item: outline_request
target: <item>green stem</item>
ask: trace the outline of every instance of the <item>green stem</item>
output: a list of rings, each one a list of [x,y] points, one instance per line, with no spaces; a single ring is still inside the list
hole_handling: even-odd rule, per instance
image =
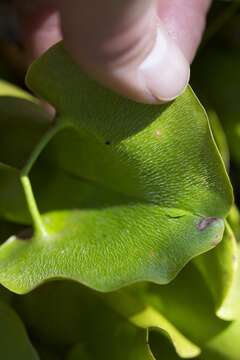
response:
[[[33,151],[25,167],[22,169],[21,174],[23,176],[27,176],[40,154],[46,146],[56,133],[65,127],[66,127],[66,124],[64,123],[60,123],[60,125],[57,121],[56,124],[50,128],[44,136],[43,138],[37,145]]]
[[[26,198],[27,203],[29,211],[32,217],[34,225],[34,228],[37,234],[38,234],[42,237],[47,237],[48,235],[47,231],[43,223],[37,206],[36,203],[29,178],[26,176],[21,176],[21,181]]]
[[[51,128],[48,131],[37,145],[31,155],[25,167],[22,169],[20,178],[22,184],[26,199],[29,211],[32,217],[34,225],[34,228],[37,234],[44,238],[48,237],[48,233],[43,223],[33,192],[30,180],[28,175],[37,159],[45,147],[53,137],[56,133],[67,125],[64,123],[60,123],[56,122],[56,124]]]

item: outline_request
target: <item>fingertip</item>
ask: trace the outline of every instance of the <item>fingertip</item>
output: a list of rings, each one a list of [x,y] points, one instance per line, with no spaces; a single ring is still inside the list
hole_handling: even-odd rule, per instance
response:
[[[183,92],[188,84],[190,76],[190,65],[177,45],[170,37],[162,25],[158,27],[155,46],[139,68],[140,73],[144,80],[146,87],[155,99],[156,103],[167,102],[173,100]]]

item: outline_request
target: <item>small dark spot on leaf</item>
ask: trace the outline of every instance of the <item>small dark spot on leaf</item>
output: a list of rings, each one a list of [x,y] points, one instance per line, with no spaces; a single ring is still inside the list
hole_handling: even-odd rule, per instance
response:
[[[105,143],[106,145],[110,145],[112,143],[110,141],[106,141]]]
[[[200,231],[202,231],[209,227],[211,225],[215,222],[219,220],[218,218],[214,217],[207,217],[209,218],[204,218],[200,220],[200,221],[197,225],[197,229]]]
[[[33,234],[33,229],[31,228],[27,228],[22,230],[17,234],[17,238],[21,239],[22,240],[27,240],[31,238],[32,238]]]

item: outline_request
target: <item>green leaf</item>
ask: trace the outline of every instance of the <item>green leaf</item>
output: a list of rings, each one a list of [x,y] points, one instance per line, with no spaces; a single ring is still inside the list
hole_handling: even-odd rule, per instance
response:
[[[228,145],[225,133],[217,115],[212,109],[208,109],[207,112],[211,127],[215,141],[222,157],[224,163],[227,170],[229,170],[230,162],[230,157]]]
[[[240,242],[240,214],[238,209],[236,205],[233,205],[231,209],[227,219],[234,233],[234,235],[238,243]]]
[[[172,353],[176,354],[182,358],[189,358],[197,356],[200,352],[200,349],[180,332],[159,310],[159,309],[155,304],[151,302],[151,294],[148,290],[147,286],[144,286],[144,299],[142,296],[138,296],[138,292],[135,293],[135,289],[134,287],[105,295],[102,297],[105,303],[107,304],[123,316],[128,318],[130,322],[137,327],[150,330],[150,332],[158,332],[159,345],[159,349],[162,354],[161,359],[165,351],[169,351]]]
[[[150,331],[148,340],[155,357],[160,360],[165,359],[173,360],[181,358],[192,358],[197,356],[202,349],[204,355],[212,354],[211,346],[215,346],[219,352],[223,351],[221,342],[214,339],[221,338],[221,334],[225,334],[229,342],[228,331],[232,327],[232,323],[219,319],[215,314],[215,305],[211,287],[206,283],[202,273],[198,269],[195,264],[191,263],[185,268],[171,284],[163,286],[146,283],[137,285],[115,292],[103,294],[91,290],[72,282],[57,282],[45,284],[28,295],[19,297],[16,306],[23,319],[32,330],[34,337],[40,339],[42,343],[55,347],[59,350],[73,345],[68,359],[77,359],[114,358],[123,356],[127,359],[138,358],[138,351],[141,351],[143,357],[150,354],[146,347],[146,331]],[[234,330],[233,341],[237,341],[239,333]],[[231,352],[228,344],[229,359],[237,359],[230,357],[238,351]],[[126,344],[122,351],[122,341]]]
[[[36,232],[27,242],[13,237],[0,248],[0,281],[8,288],[17,293],[26,292],[50,278],[70,278],[102,291],[109,291],[138,281],[147,280],[162,284],[171,281],[189,260],[194,257],[213,248],[222,238],[225,218],[232,204],[232,190],[221,159],[213,141],[205,113],[190,89],[175,101],[165,106],[150,106],[134,103],[103,88],[83,75],[60,44],[52,48],[32,66],[27,78],[28,85],[56,107],[58,115],[54,124],[38,144],[21,172],[21,180]]]
[[[79,345],[75,346],[66,358],[66,360],[76,360],[80,359],[87,360],[93,360],[97,358],[100,360],[111,359],[122,360],[123,358],[127,360],[135,360],[136,358],[140,360],[155,360],[149,349],[147,343],[147,338],[145,332],[125,323],[120,321],[116,324],[114,324],[114,320],[108,318],[106,322],[106,326],[94,326],[92,337],[89,336],[89,341],[84,340],[84,344],[80,343]],[[99,318],[100,321],[104,322],[104,318]],[[111,333],[115,332],[115,336]],[[101,336],[102,332],[104,336]]]
[[[11,360],[15,359],[24,360],[38,360],[39,358],[36,352],[32,346],[28,338],[27,334],[23,325],[20,319],[17,315],[6,303],[0,302],[0,350],[1,358],[5,360]]]
[[[162,283],[170,281],[187,261],[190,253],[190,257],[207,250],[215,244],[213,239],[221,240],[223,226],[222,222],[216,222],[203,233],[198,234],[198,228],[199,218],[184,215],[180,220],[169,220],[164,213],[155,206],[145,205],[126,205],[104,210],[101,210],[101,217],[95,210],[77,211],[56,213],[43,217],[45,227],[50,223],[47,236],[36,236],[30,242],[12,237],[2,245],[0,253],[0,277],[3,285],[16,292],[25,292],[47,279],[54,277],[68,277],[101,290],[108,290],[141,280],[149,280]],[[161,237],[168,242],[157,254],[157,250],[159,246],[155,241]],[[157,229],[161,223],[153,219],[163,218],[165,229]],[[120,237],[123,227],[128,236],[125,240]],[[210,242],[205,249],[204,240]],[[182,243],[184,238],[187,243]],[[104,219],[108,219],[106,225]],[[136,226],[136,230],[131,227]]]
[[[240,61],[240,49],[226,51],[220,48],[214,48],[212,49],[207,49],[197,61],[194,69],[195,87],[199,89],[199,93],[206,104],[210,105],[217,113],[221,121],[227,137],[232,159],[238,163],[239,163],[240,159],[239,144],[240,140],[240,112],[239,91],[240,75],[239,71]]]
[[[72,359],[124,359],[132,359],[147,360],[154,359],[147,344],[147,334],[146,330],[137,328],[126,319],[106,305],[96,293],[75,283],[62,281],[44,285],[33,292],[25,296],[19,297],[17,308],[31,329],[35,337],[39,338],[44,343],[53,346],[64,349],[72,344],[74,348],[67,358]],[[76,342],[80,342],[83,346],[74,347]]]
[[[232,254],[231,261],[229,265],[229,270],[232,266],[233,270],[233,275],[231,285],[228,290],[228,294],[222,306],[221,312],[219,315],[223,315],[225,319],[240,320],[240,290],[239,292],[240,286],[240,248],[239,237],[240,229],[239,212],[236,206],[232,208],[232,209],[228,217],[229,221],[233,226],[233,230],[232,232],[228,225],[228,229],[230,230],[229,236],[238,240],[235,244],[236,244],[234,253]]]
[[[199,360],[239,360],[240,348],[239,338],[240,330],[240,322],[239,320],[229,324],[229,325],[225,330],[220,333],[208,343],[203,352]]]
[[[235,297],[232,292],[240,290],[236,283],[238,276],[238,267],[239,261],[238,256],[238,248],[236,240],[230,226],[227,224],[222,242],[213,250],[195,259],[194,263],[202,273],[209,288],[212,292],[216,306],[217,315],[221,318],[227,320],[234,320],[237,316],[237,301],[231,298]],[[236,286],[239,290],[235,290]]]
[[[222,243],[217,248],[195,260],[184,269],[172,283],[166,286],[158,286],[151,284],[146,285],[145,289],[140,287],[135,294],[138,298],[144,298],[149,305],[153,305],[185,336],[199,346],[202,352],[199,359],[210,360],[235,360],[239,359],[240,349],[238,340],[240,331],[239,322],[240,314],[239,310],[240,298],[239,287],[240,283],[239,268],[239,249],[236,253],[236,245],[231,229],[227,226]],[[235,321],[229,322],[221,320],[214,314],[216,305],[216,294],[222,299],[221,290],[227,290],[224,297],[224,302],[218,310],[218,316],[227,319],[235,319]],[[151,343],[151,336],[150,341],[154,355],[161,359],[156,343],[157,339],[154,336]],[[203,267],[196,267],[196,262],[200,259]],[[168,359],[175,359],[174,355],[169,355]],[[231,259],[232,263],[228,263]],[[233,249],[234,253],[230,250]]]
[[[127,359],[146,359],[154,359],[146,343],[148,330],[158,331],[159,347],[163,353],[169,348],[186,358],[197,356],[201,350],[186,338],[158,311],[153,307],[147,305],[127,290],[101,295],[75,283],[59,281],[58,282],[46,284],[25,296],[18,297],[17,308],[21,315],[33,332],[34,336],[46,344],[60,349],[73,344],[73,349],[68,357],[72,359],[77,358],[101,359],[120,358],[124,356]],[[168,339],[166,344],[165,338]]]
[[[189,264],[176,278],[173,282],[164,286],[160,286],[153,284],[148,284],[130,289],[136,298],[149,306],[153,307],[157,311],[175,327],[175,329],[191,342],[201,349],[212,339],[227,327],[229,323],[218,318],[215,314],[215,306],[213,297],[209,288],[202,276],[194,264]]]
[[[230,289],[229,294],[224,303],[221,310],[221,314],[223,314],[224,318],[231,319],[239,319],[240,317],[240,290],[239,292],[240,286],[240,247],[238,244],[238,250],[236,254],[232,259],[233,263],[235,267],[235,272],[231,288]]]

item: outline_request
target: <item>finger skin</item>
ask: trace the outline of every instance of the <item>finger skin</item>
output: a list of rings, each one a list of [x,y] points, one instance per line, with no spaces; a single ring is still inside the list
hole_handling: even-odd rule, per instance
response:
[[[189,65],[178,47],[169,36],[156,12],[156,2],[152,0],[102,0],[90,0],[87,4],[83,1],[71,0],[71,7],[67,6],[65,0],[59,0],[63,31],[66,46],[70,51],[76,61],[92,76],[116,91],[137,101],[153,103],[174,99],[185,87],[189,79]]]
[[[28,42],[32,51],[32,57],[38,56],[51,45],[62,37],[62,32],[66,47],[82,68],[91,76],[119,93],[136,101],[151,103],[157,103],[173,99],[183,91],[189,79],[189,65],[193,58],[200,41],[204,27],[206,14],[210,4],[210,0],[155,0],[90,0],[86,2],[78,0],[59,0],[50,4],[45,0],[35,0],[40,4],[35,7],[35,18],[32,14],[28,16]],[[62,31],[59,26],[59,12],[61,16]]]
[[[208,11],[213,0],[172,0],[170,1],[166,0],[164,1],[158,1],[158,13],[165,25],[168,31],[171,36],[182,50],[185,56],[189,62],[192,62],[202,38],[206,23],[206,19]]]

